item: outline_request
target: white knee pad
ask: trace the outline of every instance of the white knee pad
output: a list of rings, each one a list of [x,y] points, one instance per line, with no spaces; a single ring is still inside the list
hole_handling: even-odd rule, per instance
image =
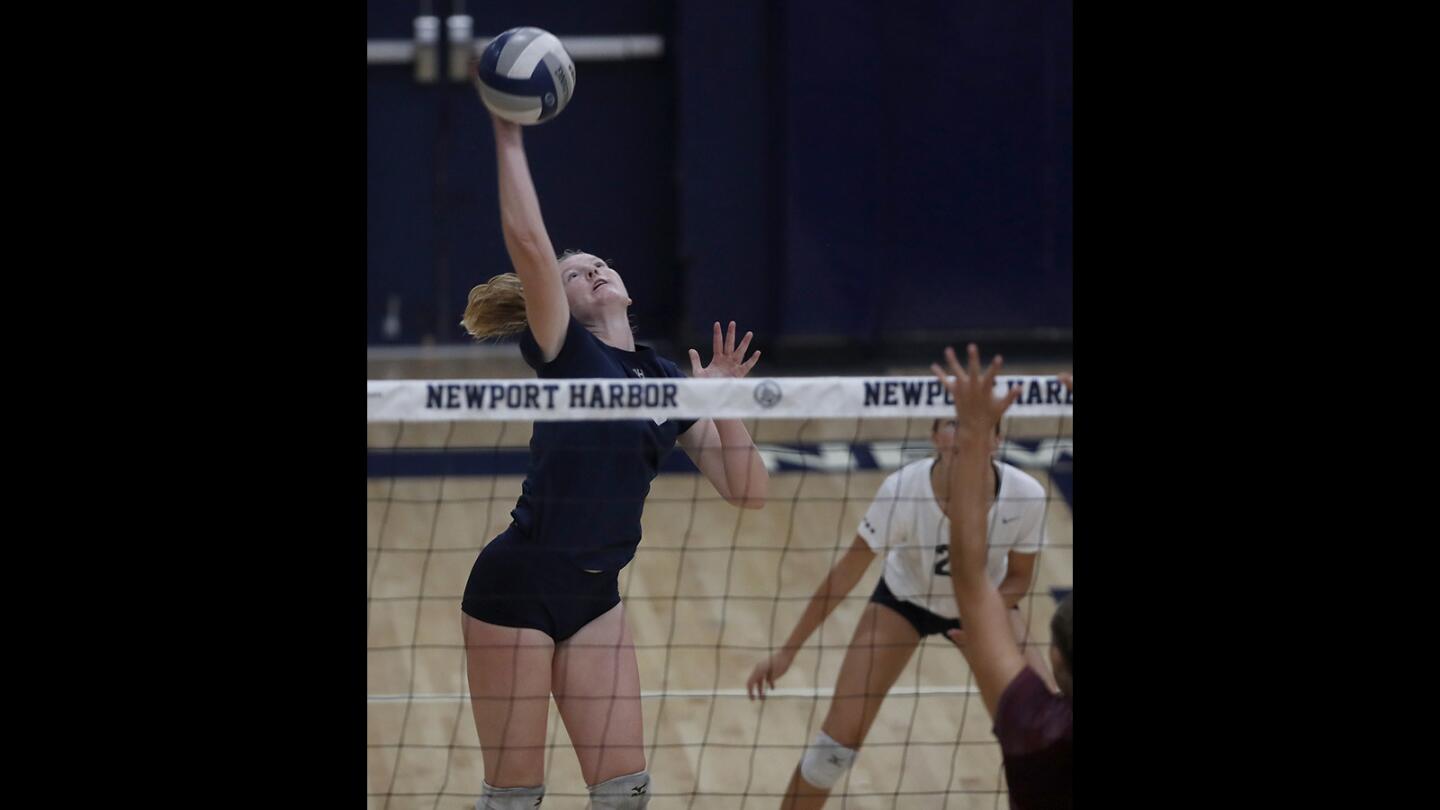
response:
[[[482,781],[482,794],[476,805],[476,810],[532,810],[540,806],[545,792],[543,786],[496,788]]]
[[[590,787],[590,810],[643,810],[648,806],[650,779],[647,769],[637,773],[614,778]]]
[[[816,788],[829,789],[836,783],[853,764],[858,752],[842,745],[822,731],[818,731],[814,739],[805,752],[801,764],[801,774],[805,781]]]

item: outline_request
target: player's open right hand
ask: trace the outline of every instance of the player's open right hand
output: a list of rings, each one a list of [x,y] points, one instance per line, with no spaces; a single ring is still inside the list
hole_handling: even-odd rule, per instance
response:
[[[783,650],[774,654],[754,668],[747,682],[747,693],[752,701],[758,696],[763,701],[766,686],[773,690],[775,679],[781,677],[790,667],[794,659],[794,654]]]

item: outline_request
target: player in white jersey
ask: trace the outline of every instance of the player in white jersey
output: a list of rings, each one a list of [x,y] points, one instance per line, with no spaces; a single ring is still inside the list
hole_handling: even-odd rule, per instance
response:
[[[938,455],[906,465],[885,479],[859,526],[856,537],[822,583],[781,649],[755,667],[746,685],[749,695],[762,697],[790,667],[797,651],[862,577],[877,554],[884,554],[884,572],[859,622],[843,662],[827,717],[796,769],[781,805],[782,810],[820,809],[834,786],[851,766],[887,694],[923,638],[960,628],[948,562],[949,524],[943,501],[948,485],[948,450],[954,443],[955,420],[935,420],[931,437]],[[1036,558],[1042,546],[1046,493],[1040,482],[1015,467],[992,459],[996,497],[989,515],[989,553],[986,572],[1009,606],[1016,607],[1030,587]],[[1012,625],[1023,643],[1024,625],[1017,609],[1011,611]]]

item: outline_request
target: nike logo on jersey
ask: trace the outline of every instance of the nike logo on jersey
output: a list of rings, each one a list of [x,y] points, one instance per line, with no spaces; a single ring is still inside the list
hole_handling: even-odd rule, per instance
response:
[[[1002,518],[1002,524],[1007,524],[1014,521],[1019,519],[1019,516],[1014,516],[1009,518]]]

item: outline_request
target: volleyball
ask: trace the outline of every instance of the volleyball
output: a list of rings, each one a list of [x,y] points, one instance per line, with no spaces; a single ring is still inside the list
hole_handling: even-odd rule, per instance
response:
[[[572,97],[576,76],[575,65],[558,38],[546,31],[533,27],[518,27],[506,31],[493,39],[484,50],[475,67],[476,86],[484,104],[495,115],[518,124],[531,125],[547,121],[560,113]]]

